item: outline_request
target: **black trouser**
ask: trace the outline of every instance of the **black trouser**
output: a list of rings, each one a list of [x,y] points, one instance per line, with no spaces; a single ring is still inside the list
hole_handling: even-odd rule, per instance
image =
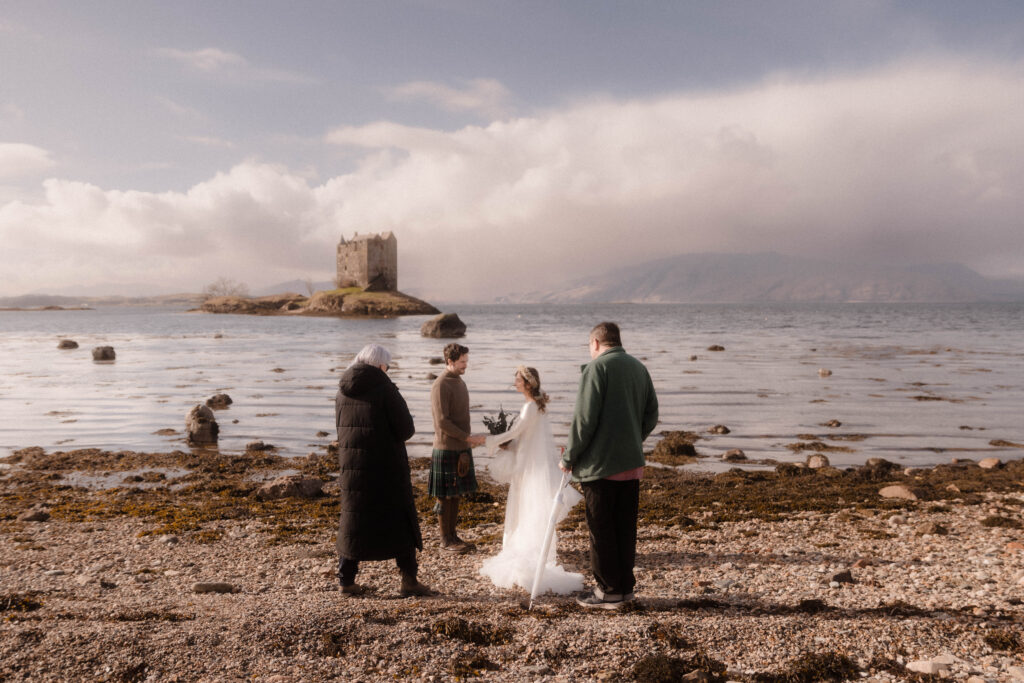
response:
[[[590,538],[590,560],[593,573],[599,588],[604,594],[623,595],[633,592],[635,581],[633,569],[635,563],[639,498],[639,480],[617,481],[603,479],[582,483]]]
[[[415,549],[414,548],[394,558],[398,568],[403,575],[415,578],[417,575],[418,568]],[[352,585],[355,581],[355,578],[358,571],[359,561],[357,560],[341,557],[339,561],[339,578],[342,586]]]

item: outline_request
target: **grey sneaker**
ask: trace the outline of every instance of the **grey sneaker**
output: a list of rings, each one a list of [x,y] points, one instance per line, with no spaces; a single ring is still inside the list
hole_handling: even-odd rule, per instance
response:
[[[613,610],[617,609],[626,603],[625,596],[616,594],[605,594],[596,590],[589,595],[577,598],[576,603],[582,607],[589,609],[598,609]]]

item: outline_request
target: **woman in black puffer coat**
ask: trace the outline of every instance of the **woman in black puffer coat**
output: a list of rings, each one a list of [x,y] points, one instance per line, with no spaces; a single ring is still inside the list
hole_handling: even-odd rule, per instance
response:
[[[340,379],[336,403],[336,425],[338,438],[340,503],[340,518],[337,540],[339,556],[339,575],[344,595],[356,595],[365,592],[365,588],[355,584],[359,561],[395,559],[402,576],[400,592],[404,596],[437,594],[417,580],[416,549],[422,550],[422,539],[412,488],[405,442],[415,433],[413,421],[405,401],[386,373],[391,359],[390,353],[380,345],[370,344],[362,349]]]

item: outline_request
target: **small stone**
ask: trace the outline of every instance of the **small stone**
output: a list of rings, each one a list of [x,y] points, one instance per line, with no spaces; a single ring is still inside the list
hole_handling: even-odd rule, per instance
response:
[[[844,570],[835,574],[831,578],[831,582],[842,583],[856,583],[855,579],[853,578],[852,573],[848,570]]]
[[[59,569],[54,569],[52,570],[48,570],[44,572],[44,575],[53,577],[62,576],[66,574],[65,570]]]
[[[179,539],[176,535],[170,534],[166,534],[158,537],[157,541],[158,540],[168,545],[172,545],[178,543]]]
[[[978,467],[985,469],[996,469],[1002,467],[1003,463],[999,458],[992,457],[982,459],[978,463]]]
[[[237,591],[232,584],[225,582],[197,582],[192,585],[191,589],[193,593],[232,593]]]
[[[79,348],[78,342],[71,340],[67,339],[63,339],[59,341],[57,348],[62,350],[75,349]]]
[[[696,355],[691,355],[689,359],[692,363],[693,362],[698,360],[698,356]]]
[[[50,518],[50,514],[44,507],[36,506],[20,514],[17,518],[18,521],[27,522],[47,522]]]
[[[245,450],[248,452],[259,452],[263,451],[276,450],[276,447],[270,444],[267,444],[260,440],[249,442],[245,445]]]
[[[948,530],[941,525],[933,522],[920,524],[916,529],[916,535],[920,536],[927,535],[948,535]]]
[[[860,558],[851,565],[852,569],[853,568],[859,569],[871,566],[875,563],[871,558]]]
[[[725,351],[725,347],[715,344],[717,345],[712,345],[707,348],[708,351],[715,352],[720,352]]]
[[[914,501],[918,500],[918,495],[912,490],[906,486],[902,485],[893,485],[882,488],[879,492],[879,495],[884,498],[891,498],[909,500]]]
[[[708,429],[709,433],[721,435],[729,434],[731,431],[727,426],[723,425],[716,425]]]
[[[1019,542],[1015,541],[1010,541],[1005,547],[1006,552],[1019,552],[1024,551],[1024,543]]]
[[[76,576],[74,580],[77,585],[84,586],[94,581],[96,579],[93,577],[85,574]]]
[[[820,377],[827,377],[832,375],[833,374],[831,370],[824,368],[818,369],[818,373]]]
[[[165,570],[164,575],[168,577],[176,577],[181,575],[181,572],[176,570]]]
[[[738,462],[747,460],[745,453],[740,449],[732,449],[722,454],[721,459],[727,462]]]
[[[837,428],[842,426],[842,422],[837,419],[832,419],[827,422],[822,424],[822,426],[833,428]]]
[[[948,665],[942,664],[929,660],[917,660],[908,663],[906,666],[907,669],[914,672],[931,675],[938,675],[944,670],[948,670]]]

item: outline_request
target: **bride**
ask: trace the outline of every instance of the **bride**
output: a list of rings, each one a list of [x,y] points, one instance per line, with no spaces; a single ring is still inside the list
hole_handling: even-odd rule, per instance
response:
[[[541,391],[538,372],[533,368],[518,366],[515,376],[515,388],[524,395],[526,401],[514,426],[507,432],[486,437],[487,455],[494,457],[500,445],[503,449],[494,459],[489,469],[493,477],[500,482],[509,483],[502,549],[498,555],[485,559],[480,571],[498,587],[509,588],[517,586],[531,591],[553,502],[561,482],[561,474],[558,464],[559,455],[555,445],[550,423],[545,411],[548,395]],[[552,541],[537,593],[551,592],[564,594],[582,590],[582,574],[568,572],[557,564],[556,552],[557,542]],[[582,497],[574,488],[566,487],[557,520],[561,521]]]

